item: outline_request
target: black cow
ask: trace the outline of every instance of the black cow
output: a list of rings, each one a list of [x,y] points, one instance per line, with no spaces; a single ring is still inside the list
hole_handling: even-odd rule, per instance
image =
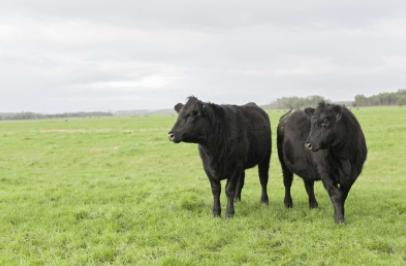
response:
[[[271,152],[271,135],[270,122],[267,114],[253,102],[242,106],[232,105],[220,105],[203,102],[194,97],[189,97],[185,105],[179,103],[174,107],[178,114],[178,119],[169,134],[169,139],[176,143],[182,142],[197,143],[204,168],[210,182],[214,199],[213,214],[216,218],[221,214],[220,200],[221,187],[220,180],[227,179],[226,190],[227,200],[227,208],[226,217],[231,218],[234,214],[234,200],[240,200],[245,174],[244,170],[258,165],[260,182],[262,187],[261,202],[268,204],[267,186]]]
[[[309,201],[309,208],[317,208],[318,204],[313,191],[314,181],[321,180],[329,195],[335,210],[335,223],[344,223],[344,204],[351,187],[360,174],[367,155],[367,149],[365,139],[359,123],[351,112],[345,107],[321,102],[316,109],[307,107],[304,111],[299,110],[291,111],[284,115],[280,120],[277,131],[277,142],[279,159],[281,164],[284,178],[285,194],[284,203],[287,208],[291,208],[293,204],[290,191],[294,173],[303,178]]]

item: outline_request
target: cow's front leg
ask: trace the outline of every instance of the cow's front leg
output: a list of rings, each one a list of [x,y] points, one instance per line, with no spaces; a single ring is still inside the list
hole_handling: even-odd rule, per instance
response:
[[[329,155],[328,151],[322,151],[314,152],[313,154],[314,158],[317,163],[317,169],[322,180],[323,184],[329,195],[334,208],[334,217],[336,224],[340,224],[344,223],[344,206],[343,195],[337,184],[337,178],[335,181],[332,177],[332,173],[334,172],[330,167],[330,162],[328,161]]]
[[[217,180],[210,178],[210,182],[213,196],[213,210],[212,208],[213,216],[216,217],[220,217],[221,215],[220,195],[221,193],[221,184],[219,180]]]
[[[338,225],[344,223],[344,203],[341,191],[340,190],[330,177],[326,176],[328,177],[322,177],[322,181],[324,186],[328,192],[335,211],[334,215],[335,221]]]

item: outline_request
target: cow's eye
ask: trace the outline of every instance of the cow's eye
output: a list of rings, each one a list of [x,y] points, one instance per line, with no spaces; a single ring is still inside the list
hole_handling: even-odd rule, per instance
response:
[[[325,119],[325,121],[324,119],[321,123],[321,126],[325,128],[329,126],[329,121]]]
[[[198,116],[198,111],[192,111],[192,116]]]

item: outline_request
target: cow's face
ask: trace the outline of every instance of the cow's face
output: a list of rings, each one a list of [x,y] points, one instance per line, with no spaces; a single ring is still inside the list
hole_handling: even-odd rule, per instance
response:
[[[333,145],[337,142],[337,136],[339,136],[341,128],[339,127],[342,116],[342,107],[335,105],[324,104],[322,103],[315,109],[306,109],[305,111],[309,114],[311,114],[311,127],[309,135],[305,143],[305,147],[311,151],[315,152],[321,149],[327,149]]]
[[[201,143],[205,141],[207,133],[209,126],[209,122],[208,118],[204,113],[206,106],[207,105],[196,98],[190,97],[186,104],[178,103],[174,108],[177,113],[178,113],[178,117],[176,122],[172,129],[168,134],[169,140],[175,143],[184,142],[197,143]]]

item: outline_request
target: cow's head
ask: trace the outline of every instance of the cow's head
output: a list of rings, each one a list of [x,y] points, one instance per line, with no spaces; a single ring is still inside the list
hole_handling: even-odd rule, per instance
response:
[[[321,149],[326,149],[337,144],[341,135],[342,127],[341,128],[342,112],[343,110],[341,106],[329,104],[323,102],[318,105],[317,109],[309,108],[305,109],[306,113],[311,116],[311,127],[309,135],[305,143],[305,147],[310,150],[315,152]]]
[[[175,143],[183,142],[198,143],[202,143],[206,140],[208,129],[209,131],[210,123],[206,110],[208,108],[208,104],[201,101],[194,97],[189,97],[186,104],[179,103],[174,106],[175,111],[179,114],[176,122],[172,129],[168,133],[169,140]]]

